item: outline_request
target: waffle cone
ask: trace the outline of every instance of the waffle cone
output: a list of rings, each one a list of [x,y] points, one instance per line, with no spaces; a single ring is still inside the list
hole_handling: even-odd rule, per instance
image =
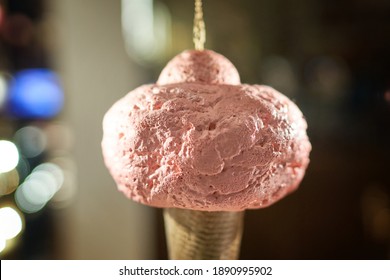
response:
[[[173,208],[166,208],[164,212],[165,229],[168,249],[168,254],[170,259],[229,259],[237,259],[239,255],[241,240],[243,229],[243,222],[244,212],[213,212],[189,210]]]

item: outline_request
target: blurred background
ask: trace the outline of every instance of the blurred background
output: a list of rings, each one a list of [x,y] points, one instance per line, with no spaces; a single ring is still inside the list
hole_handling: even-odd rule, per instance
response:
[[[103,163],[100,145],[102,134],[101,122],[104,114],[115,101],[139,85],[154,82],[167,61],[182,50],[192,48],[193,0],[66,0],[0,0],[0,258],[5,259],[163,259],[167,257],[161,210],[155,209],[131,202],[118,192]],[[231,60],[240,72],[242,82],[271,85],[295,101],[304,113],[309,125],[308,133],[312,143],[311,164],[298,191],[267,209],[247,211],[241,259],[390,259],[390,30],[390,0],[300,0],[294,1],[272,0],[203,0],[207,35],[206,47],[223,54]]]

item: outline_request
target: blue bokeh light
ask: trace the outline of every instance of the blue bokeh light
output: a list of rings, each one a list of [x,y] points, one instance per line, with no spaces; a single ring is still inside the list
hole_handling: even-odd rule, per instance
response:
[[[8,97],[6,107],[9,114],[15,118],[28,119],[46,119],[55,117],[62,109],[64,101],[64,95],[57,75],[53,71],[42,68],[35,69],[29,69],[20,71],[15,74],[9,86]]]

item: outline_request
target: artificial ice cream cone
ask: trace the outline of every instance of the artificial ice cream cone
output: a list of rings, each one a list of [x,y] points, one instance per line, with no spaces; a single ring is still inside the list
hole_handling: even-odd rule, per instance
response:
[[[306,131],[307,125],[301,111],[290,99],[268,86],[242,84],[237,69],[226,57],[204,48],[205,34],[201,8],[201,0],[197,0],[194,28],[194,39],[196,50],[187,50],[176,56],[166,65],[155,84],[141,86],[129,93],[113,105],[104,117],[102,148],[105,162],[119,189],[130,199],[154,207],[164,208],[164,215],[169,255],[170,259],[238,259],[242,234],[244,210],[264,208],[276,202],[296,189],[301,181],[308,165],[311,146]]]

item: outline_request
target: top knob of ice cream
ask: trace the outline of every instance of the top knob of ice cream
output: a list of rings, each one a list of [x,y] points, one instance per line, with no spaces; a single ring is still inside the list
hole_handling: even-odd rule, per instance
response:
[[[210,50],[198,51],[194,50],[192,51],[185,51],[173,58],[162,71],[157,82],[158,85],[162,85],[178,83],[193,83],[216,84],[240,85],[240,77],[238,72],[234,65],[225,57],[217,53]]]
[[[173,58],[163,70],[156,84],[142,86],[132,91],[114,104],[104,117],[103,126],[104,132],[102,146],[105,162],[119,189],[128,197],[138,202],[157,207],[173,207],[209,211],[235,211],[265,207],[275,202],[297,188],[304,175],[308,163],[311,146],[306,133],[307,124],[301,112],[293,102],[279,92],[267,86],[240,84],[239,74],[231,62],[221,55],[214,52],[206,51],[186,51]]]

